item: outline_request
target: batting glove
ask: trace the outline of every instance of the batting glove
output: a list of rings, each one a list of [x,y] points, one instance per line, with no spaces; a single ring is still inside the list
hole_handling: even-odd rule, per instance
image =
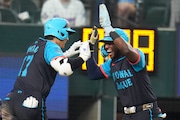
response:
[[[26,100],[24,100],[22,105],[25,107],[30,108],[37,108],[38,106],[38,100],[32,96],[28,97],[27,96]]]
[[[104,45],[102,45],[100,49],[101,54],[104,58],[106,61],[108,58],[108,52],[106,50]]]
[[[80,57],[85,61],[86,61],[90,58],[91,54],[89,46],[89,42],[87,41],[88,42],[83,42],[83,43],[80,47],[80,52],[79,57]]]
[[[79,53],[79,48],[82,44],[82,43],[79,39],[79,41],[73,43],[71,47],[67,50],[64,52],[64,56],[69,57],[71,57]]]
[[[105,5],[106,4],[100,4],[99,7],[99,20],[101,27],[103,27],[105,31],[105,36],[109,36],[109,34],[111,31],[115,31],[113,27],[112,28],[111,23],[108,11]]]
[[[98,38],[98,33],[97,28],[98,27],[94,26],[91,34],[89,42],[93,45],[95,44]]]

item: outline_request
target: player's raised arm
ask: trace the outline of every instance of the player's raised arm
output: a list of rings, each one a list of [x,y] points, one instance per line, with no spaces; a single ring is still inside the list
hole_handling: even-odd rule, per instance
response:
[[[127,35],[124,30],[120,29],[121,28],[116,29],[111,26],[111,23],[108,11],[105,5],[103,4],[102,3],[99,7],[99,20],[101,27],[103,27],[105,31],[105,38],[106,36],[108,40],[109,39],[108,36],[112,38],[113,39],[111,39],[117,48],[118,48],[122,55],[125,55],[128,59],[130,61],[133,63],[135,63],[138,59],[138,54],[134,48],[132,48],[132,46],[128,43],[126,42],[129,41],[129,37],[128,39]]]
[[[103,70],[98,66],[96,61],[94,57],[94,52],[95,42],[96,44],[98,37],[98,33],[97,28],[98,27],[94,26],[91,34],[89,42],[90,42],[89,45],[90,43],[91,56],[89,60],[88,59],[86,63],[87,69],[88,77],[93,80],[96,80],[101,79],[107,77],[103,74]]]

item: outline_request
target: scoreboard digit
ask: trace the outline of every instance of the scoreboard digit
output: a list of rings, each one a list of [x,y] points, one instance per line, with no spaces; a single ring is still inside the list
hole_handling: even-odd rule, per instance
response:
[[[139,48],[140,49],[147,55],[147,60],[146,58],[147,64],[147,69],[149,72],[153,72],[154,70],[154,60],[155,62],[154,57],[154,43],[155,37],[154,30],[135,30],[137,29],[133,30],[133,42],[132,46],[135,48]],[[140,37],[146,37],[148,38],[143,40],[146,40],[147,44],[145,46],[141,46],[140,41]]]

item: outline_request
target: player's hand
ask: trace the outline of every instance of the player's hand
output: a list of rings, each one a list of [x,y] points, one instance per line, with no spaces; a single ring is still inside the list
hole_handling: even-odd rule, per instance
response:
[[[79,41],[73,43],[69,49],[64,52],[64,55],[67,57],[71,57],[79,53],[79,49],[82,44],[82,43],[79,39]]]
[[[87,41],[88,42],[83,42],[81,46],[80,47],[80,52],[79,57],[80,57],[85,61],[87,61],[90,57],[91,55],[89,46],[89,42]]]
[[[104,45],[102,45],[100,49],[101,54],[104,58],[106,61],[108,58],[108,54],[107,50],[106,50]]]
[[[99,22],[101,26],[101,27],[105,28],[106,27],[110,27],[111,25],[111,23],[108,11],[105,5],[106,4],[100,4],[99,7]]]
[[[38,101],[35,97],[31,96],[29,97],[27,97],[26,100],[24,100],[22,105],[25,107],[30,108],[37,108],[38,106]]]
[[[90,37],[90,42],[93,46],[95,44],[98,38],[98,33],[97,28],[98,27],[94,26]]]
[[[102,28],[103,27],[105,31],[105,36],[109,36],[109,33],[112,31],[114,31],[114,29],[111,25],[110,17],[107,9],[105,5],[106,4],[100,4],[99,7],[99,22]]]

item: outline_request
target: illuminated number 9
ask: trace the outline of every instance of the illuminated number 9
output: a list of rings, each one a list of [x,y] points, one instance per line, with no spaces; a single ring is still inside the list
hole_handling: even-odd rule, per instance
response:
[[[33,59],[34,55],[30,55],[26,56],[23,60],[23,62],[20,70],[18,76],[25,77],[27,74],[28,68]]]

